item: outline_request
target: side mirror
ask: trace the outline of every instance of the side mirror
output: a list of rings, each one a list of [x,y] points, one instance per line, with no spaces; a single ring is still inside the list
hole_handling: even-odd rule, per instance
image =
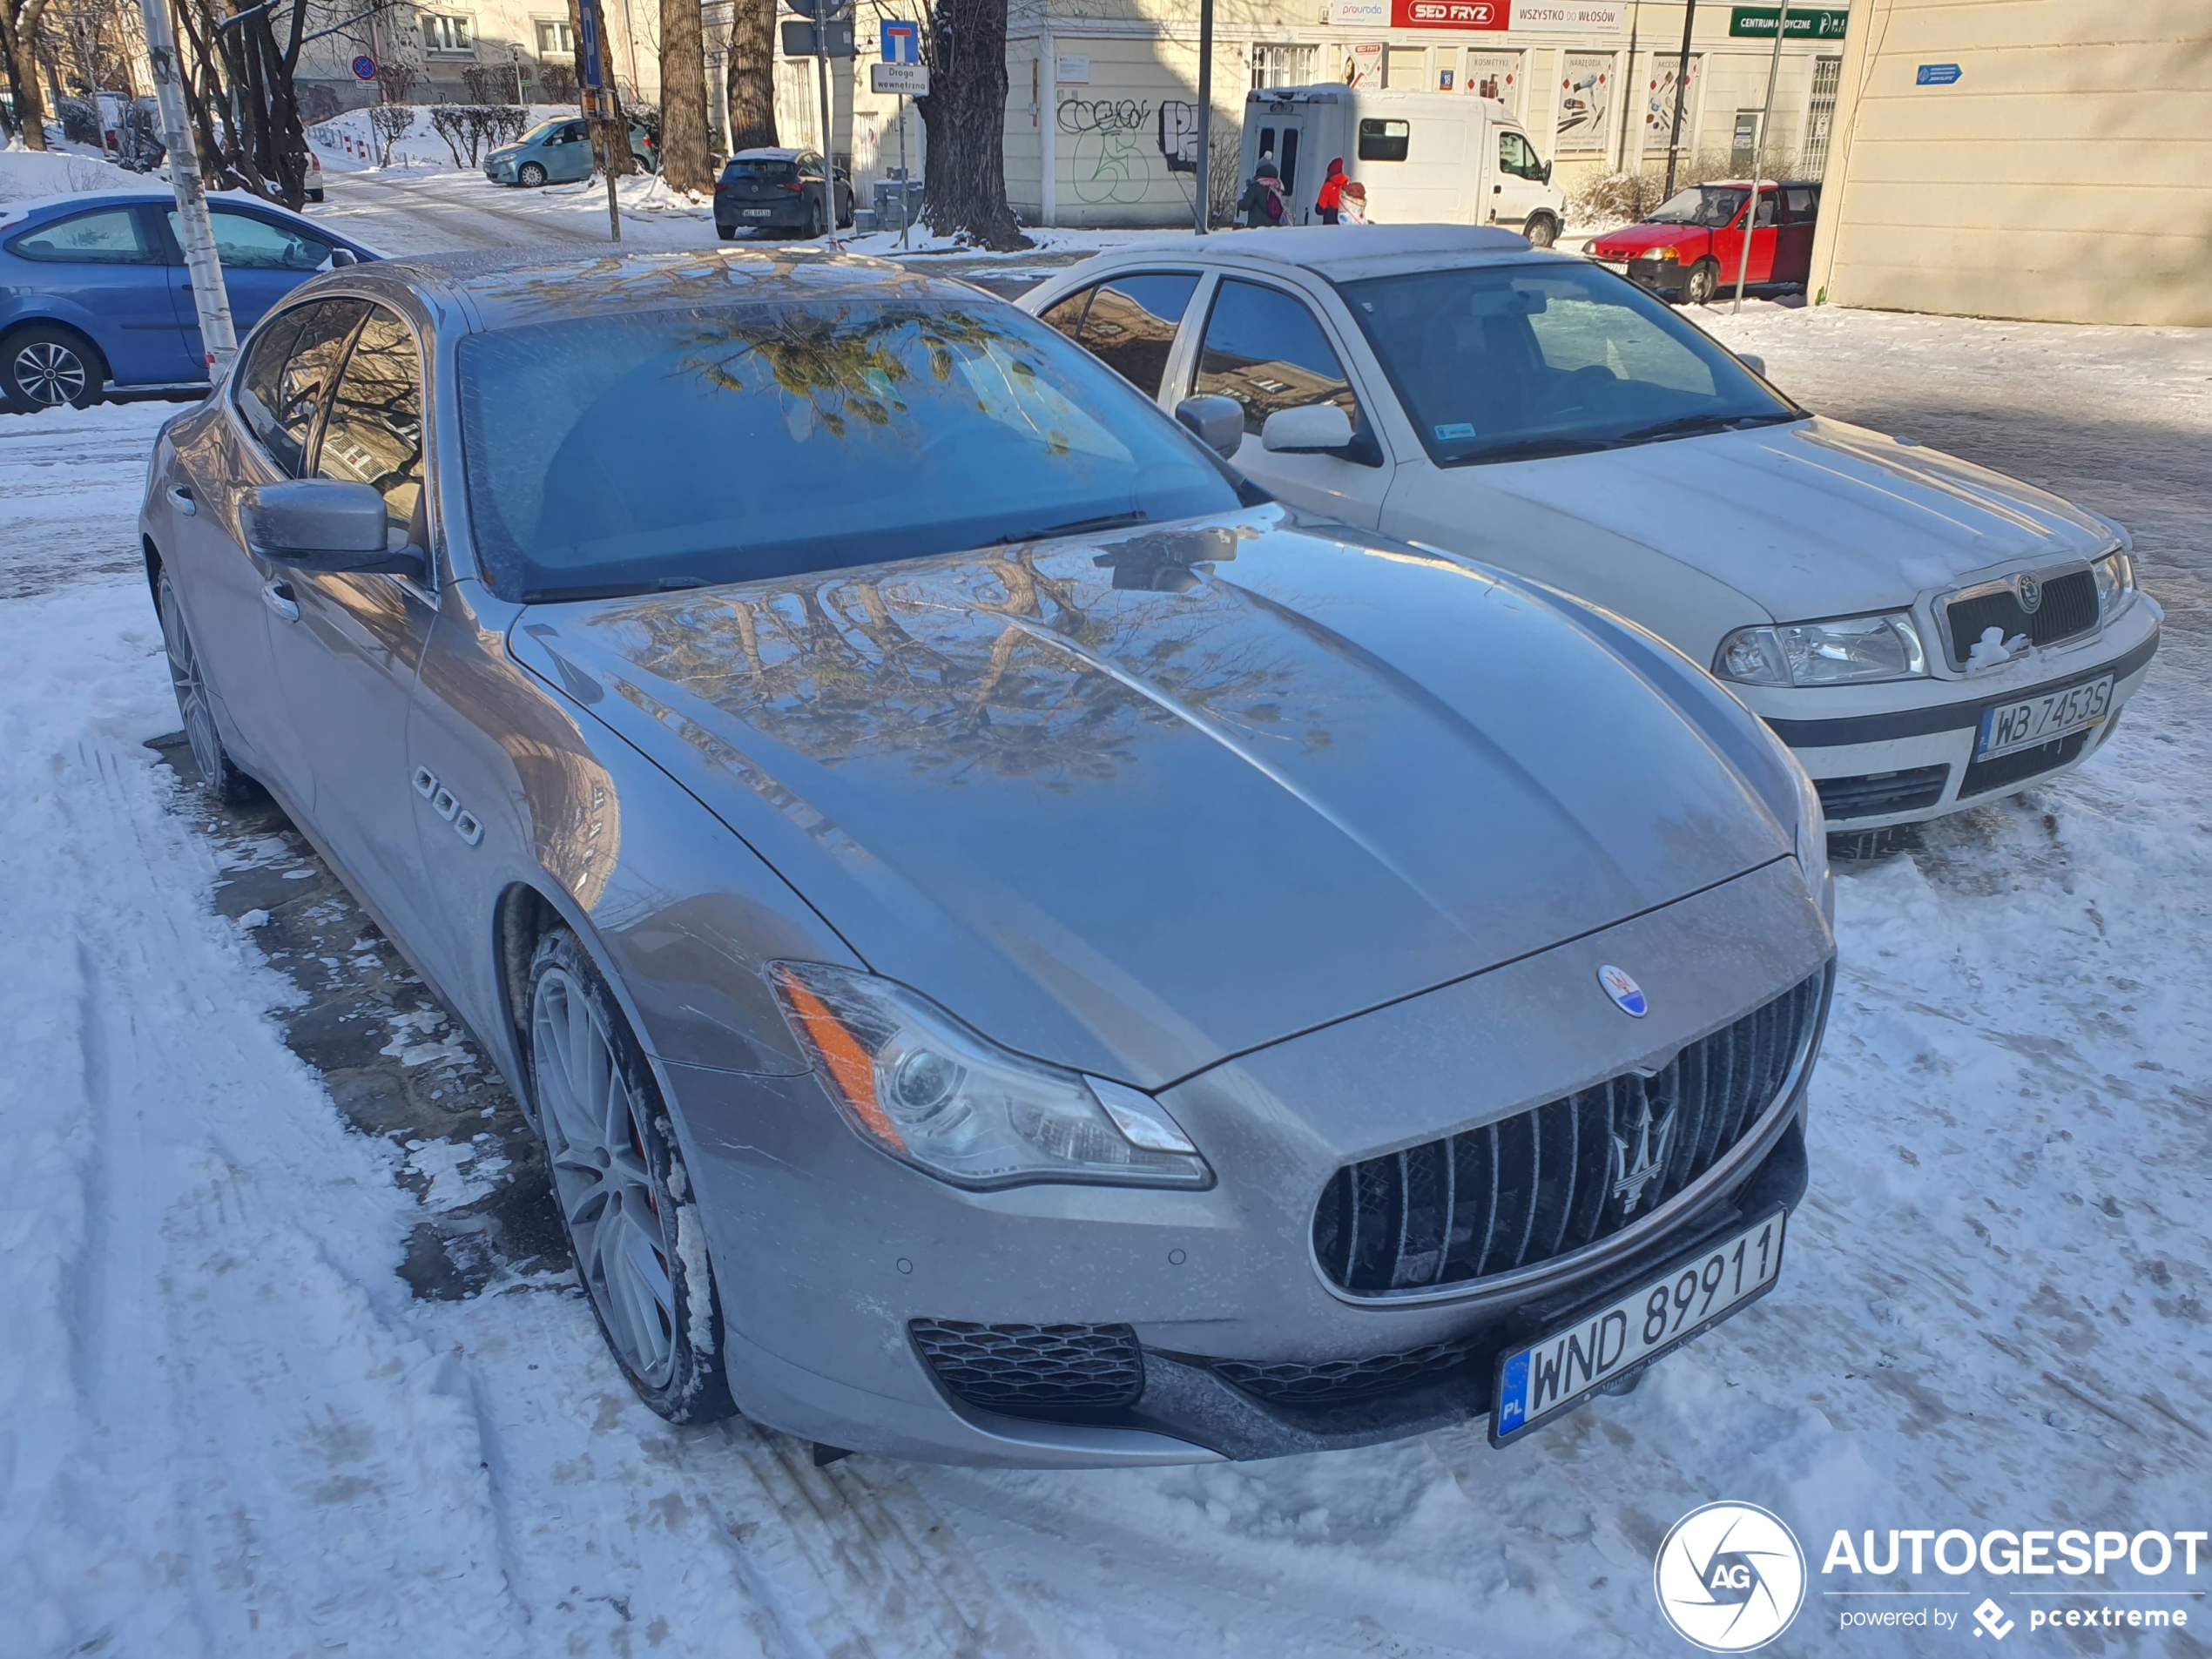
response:
[[[1244,410],[1234,400],[1219,395],[1203,395],[1184,398],[1175,408],[1176,419],[1224,459],[1232,459],[1240,449],[1244,437]]]
[[[1739,352],[1737,355],[1740,363],[1763,380],[1766,375],[1766,366],[1762,355]]]
[[[1277,411],[1267,418],[1261,433],[1262,447],[1269,452],[1291,454],[1340,451],[1352,444],[1355,434],[1349,416],[1338,405],[1323,403]]]
[[[1547,161],[1542,164],[1541,181],[1548,185],[1551,182],[1553,172],[1553,162]]]
[[[389,549],[386,507],[382,496],[368,484],[314,478],[249,489],[240,497],[239,516],[246,543],[252,553],[273,563],[315,574],[385,572],[422,578],[428,566],[421,549],[408,547],[395,552]]]
[[[359,262],[358,258],[351,250],[342,246],[334,246],[331,251],[328,260],[329,268],[335,269],[354,266]]]

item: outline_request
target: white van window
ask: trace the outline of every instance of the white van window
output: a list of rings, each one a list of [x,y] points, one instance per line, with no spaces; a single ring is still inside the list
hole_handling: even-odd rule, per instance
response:
[[[1407,159],[1409,148],[1409,124],[1402,119],[1363,118],[1359,124],[1357,147],[1358,158],[1364,161],[1404,161]]]

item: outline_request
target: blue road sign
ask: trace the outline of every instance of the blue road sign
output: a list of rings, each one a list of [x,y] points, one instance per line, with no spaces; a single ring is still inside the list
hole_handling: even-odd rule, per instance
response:
[[[604,80],[601,49],[601,35],[597,0],[577,0],[579,20],[584,84],[595,91],[603,87]]]
[[[884,64],[919,64],[921,61],[918,24],[911,21],[894,21],[887,19],[881,22],[880,55]]]
[[[354,74],[359,80],[367,81],[374,79],[378,71],[377,65],[373,58],[366,55],[354,57],[350,66]]]
[[[1957,83],[1961,78],[1961,67],[1956,64],[1925,64],[1918,66],[1916,76],[1916,85],[1948,85]]]

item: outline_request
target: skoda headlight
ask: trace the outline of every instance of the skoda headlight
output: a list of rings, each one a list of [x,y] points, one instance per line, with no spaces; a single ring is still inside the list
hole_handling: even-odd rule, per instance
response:
[[[1211,1184],[1212,1173],[1195,1146],[1157,1101],[1134,1089],[1037,1062],[1000,1049],[910,989],[867,974],[825,965],[779,961],[769,974],[785,1015],[828,1093],[855,1131],[891,1156],[957,1186],[986,1189],[1047,1181],[1199,1188]]]
[[[1925,675],[1925,656],[1913,617],[1906,611],[1817,622],[1739,629],[1723,638],[1716,658],[1714,672],[1720,678],[1748,685],[1804,686],[1871,682]]]
[[[2131,603],[2136,591],[2131,557],[2126,551],[2117,550],[2095,561],[2092,566],[2099,598],[2101,619],[2107,624]]]

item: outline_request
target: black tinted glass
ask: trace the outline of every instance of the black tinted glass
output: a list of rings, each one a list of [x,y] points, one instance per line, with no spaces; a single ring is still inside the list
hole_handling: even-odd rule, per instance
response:
[[[1342,290],[1433,460],[1444,464],[1578,451],[1799,417],[1712,341],[1641,289],[1601,268],[1547,264],[1447,269],[1346,284]]]
[[[285,451],[282,409],[285,370],[302,327],[317,309],[313,307],[304,307],[281,314],[260,333],[247,353],[237,375],[235,400],[239,415],[251,435],[265,448],[281,458]]]
[[[789,181],[797,176],[797,166],[791,160],[771,159],[734,159],[727,164],[724,177],[730,180],[750,180],[769,183],[780,183]]]
[[[302,310],[303,321],[274,388],[275,401],[266,407],[274,421],[265,434],[256,432],[271,454],[288,473],[300,474],[314,425],[352,334],[368,307],[364,301],[335,299]]]
[[[868,299],[658,312],[514,327],[465,339],[457,358],[469,504],[480,556],[494,588],[507,597],[543,599],[736,582],[925,556],[1034,537],[1090,521],[1140,517],[1155,523],[1235,509],[1237,489],[1196,442],[1091,357],[1011,307]]]
[[[405,547],[422,485],[422,393],[417,347],[412,334],[398,317],[378,307],[363,321],[334,392],[317,454],[318,476],[368,483],[384,496],[392,546]]]
[[[1194,392],[1230,396],[1244,407],[1246,432],[1259,433],[1267,417],[1279,410],[1322,403],[1335,403],[1357,422],[1357,404],[1339,360],[1306,303],[1280,290],[1230,280],[1220,285],[1206,327]]]
[[[1408,158],[1410,132],[1409,122],[1399,119],[1362,118],[1358,125],[1357,156],[1361,160],[1386,161],[1404,161]]]
[[[1078,336],[1080,342],[1149,397],[1157,397],[1174,337],[1197,285],[1196,273],[1131,275],[1101,284],[1095,291]]]

